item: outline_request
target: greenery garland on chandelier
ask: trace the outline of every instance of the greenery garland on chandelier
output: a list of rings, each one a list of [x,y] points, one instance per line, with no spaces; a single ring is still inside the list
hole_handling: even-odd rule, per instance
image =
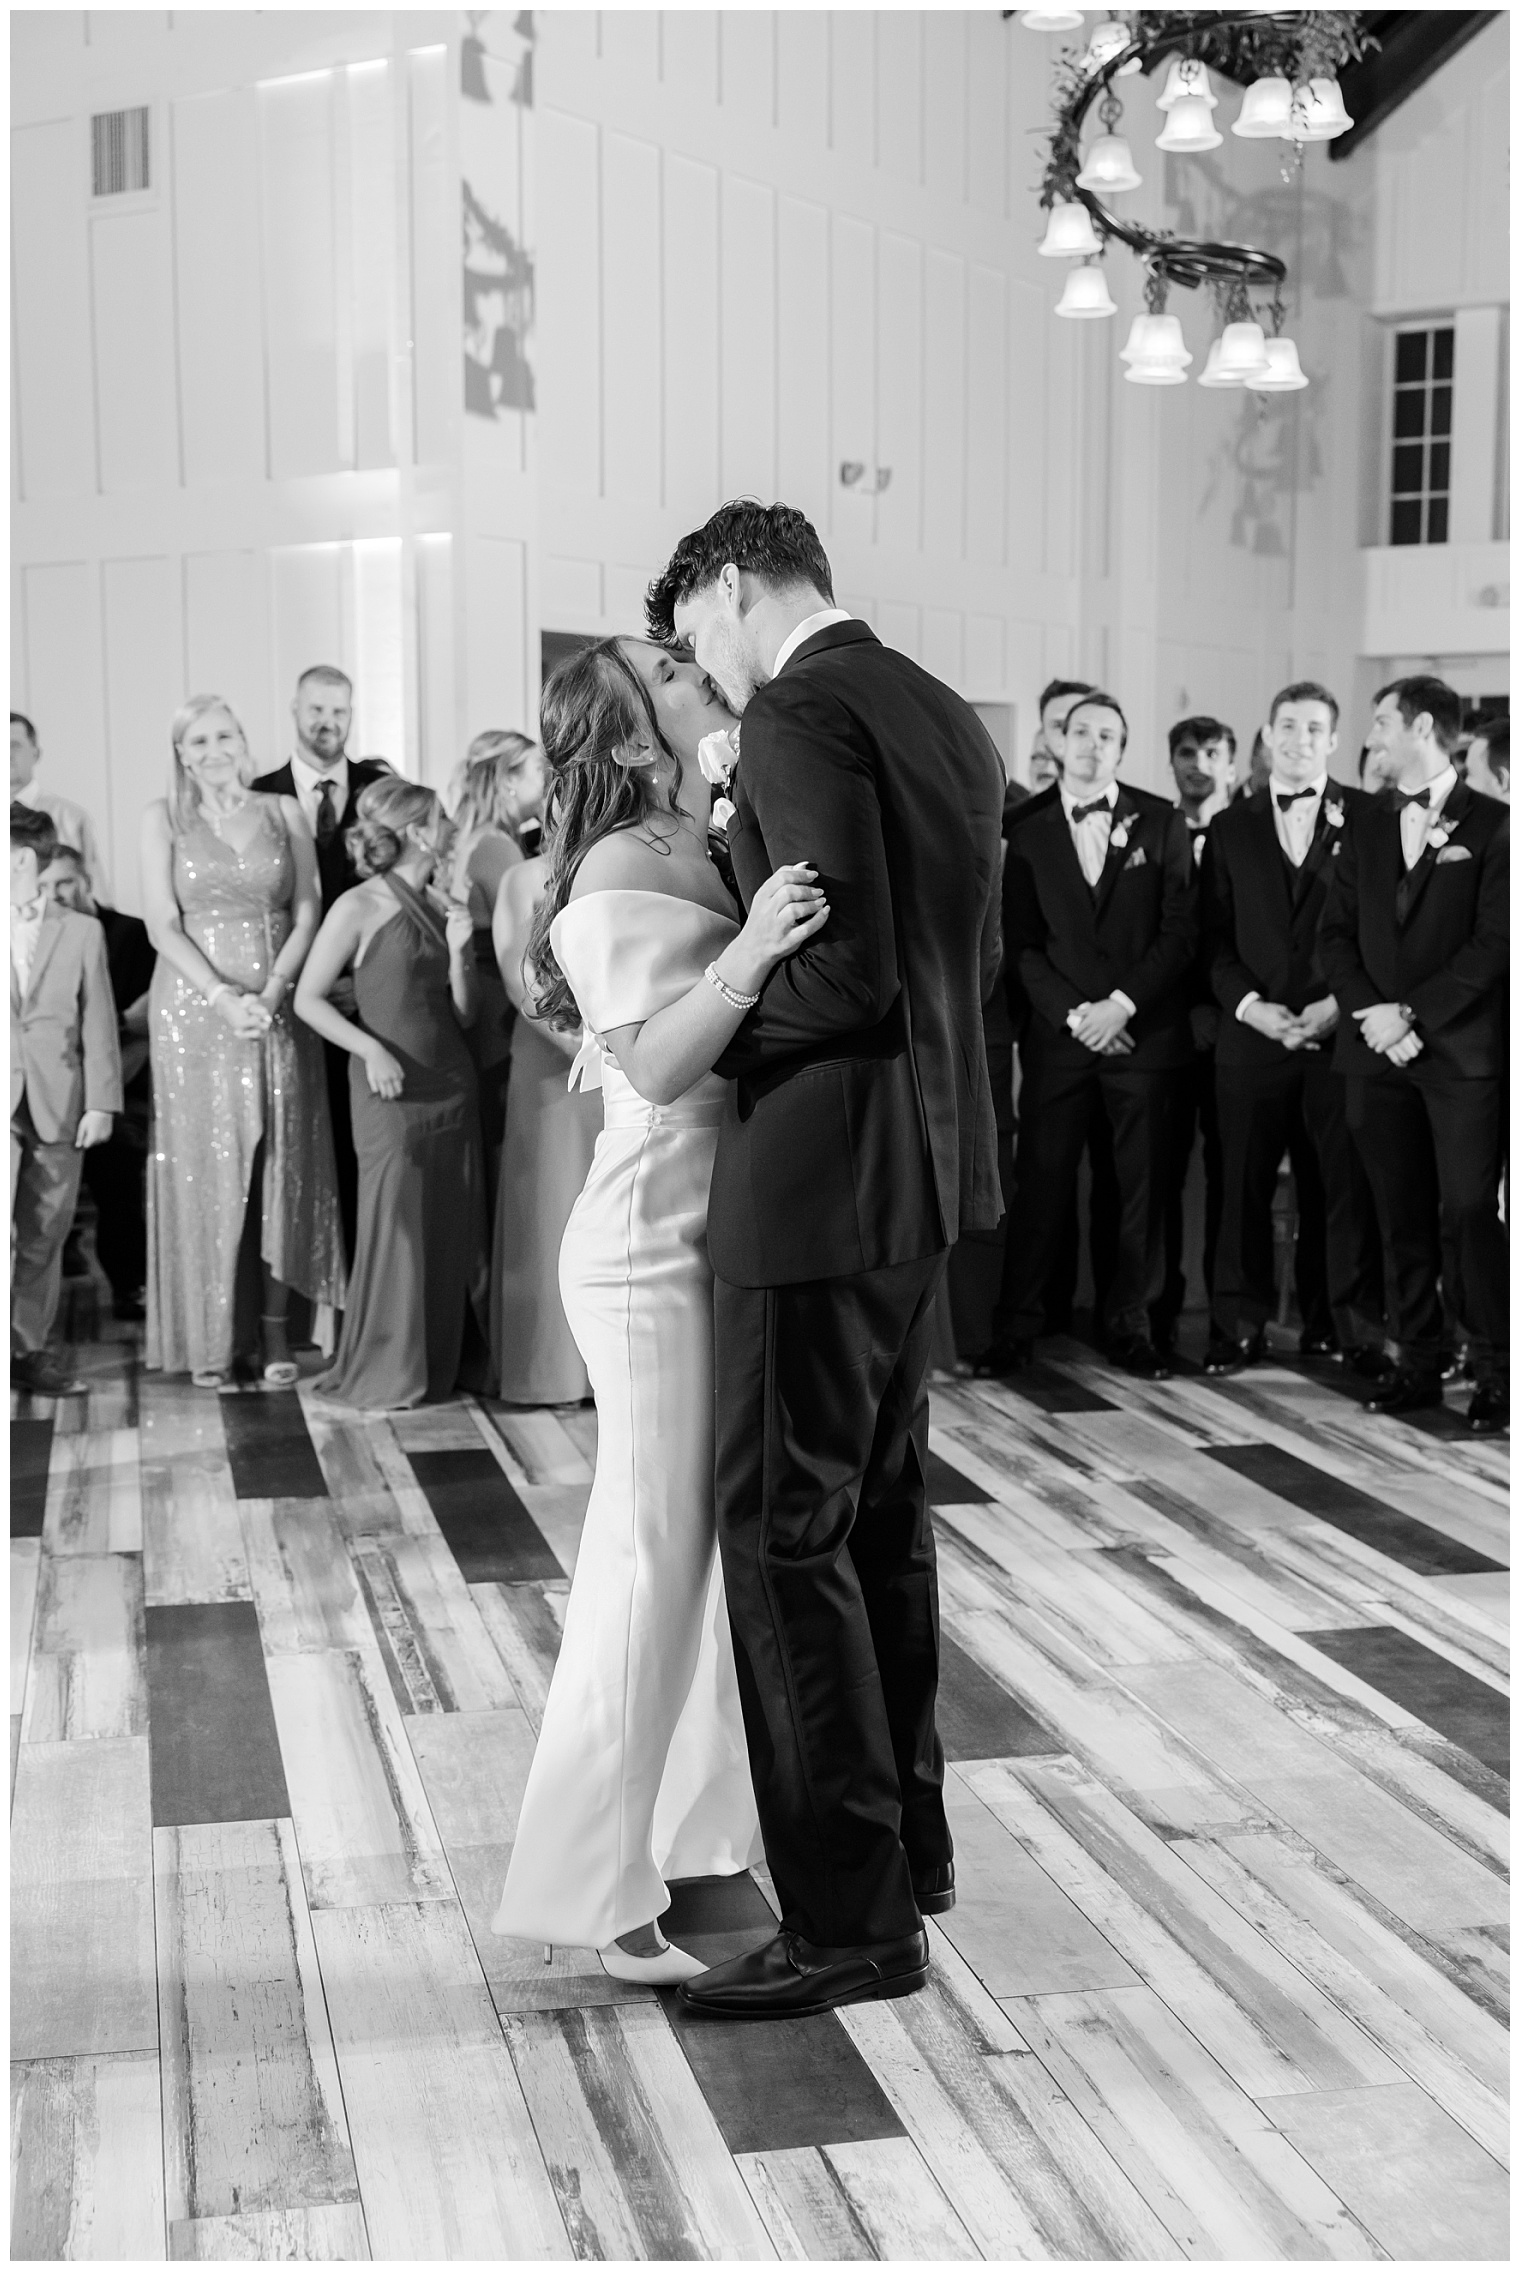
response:
[[[1146,313],[1136,317],[1122,356],[1130,382],[1154,385],[1183,384],[1191,360],[1177,318],[1165,313],[1169,286],[1211,287],[1223,327],[1199,380],[1207,387],[1248,387],[1259,393],[1288,392],[1307,386],[1293,341],[1283,337],[1285,263],[1275,255],[1249,246],[1184,238],[1120,218],[1104,200],[1141,186],[1128,143],[1117,133],[1124,115],[1114,82],[1170,64],[1157,106],[1165,116],[1156,147],[1180,155],[1220,147],[1210,68],[1246,86],[1241,109],[1230,130],[1243,139],[1279,139],[1286,145],[1284,180],[1301,164],[1305,143],[1328,140],[1352,126],[1341,97],[1337,73],[1374,45],[1361,12],[1266,12],[1258,9],[1227,11],[1125,11],[1101,19],[1084,49],[1063,48],[1052,65],[1055,120],[1040,201],[1050,216],[1041,254],[1075,261],[1055,313],[1074,319],[1102,318],[1116,313],[1099,261],[1110,240],[1123,244],[1144,263]],[[1053,32],[1080,28],[1082,10],[1049,8],[1024,11],[1025,28]],[[1083,153],[1082,128],[1095,109],[1102,132]],[[1251,291],[1270,295],[1253,304]]]

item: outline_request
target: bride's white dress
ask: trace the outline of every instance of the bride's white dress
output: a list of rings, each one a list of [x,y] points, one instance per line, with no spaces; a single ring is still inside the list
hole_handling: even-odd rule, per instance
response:
[[[762,1856],[715,1538],[711,1273],[705,1244],[709,1187],[725,1083],[709,1073],[672,1105],[652,1107],[594,1045],[578,1060],[593,1079],[600,1060],[606,1122],[561,1247],[560,1282],[565,1312],[592,1379],[598,1418],[597,1462],[557,1659],[494,1931],[536,1941],[601,1948],[665,1911],[668,1878],[738,1872]],[[551,943],[592,1036],[644,1019],[683,996],[734,935],[738,924],[690,902],[649,891],[597,891],[564,907],[551,928]]]

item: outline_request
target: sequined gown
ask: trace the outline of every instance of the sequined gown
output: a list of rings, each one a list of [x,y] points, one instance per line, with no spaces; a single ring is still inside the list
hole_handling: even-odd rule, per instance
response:
[[[146,1364],[171,1372],[228,1369],[233,1359],[236,1268],[258,1146],[264,1143],[260,1207],[260,1255],[275,1277],[313,1301],[341,1307],[346,1296],[343,1248],[321,1043],[284,1002],[266,1035],[246,1040],[233,1034],[201,992],[159,955],[150,990],[150,1040],[154,1117],[147,1195],[148,1246]],[[188,936],[219,975],[246,988],[261,988],[291,929],[295,866],[282,813],[274,799],[255,798],[259,827],[243,850],[217,837],[201,816],[174,836],[173,885]]]
[[[373,1094],[361,1059],[350,1060],[352,1119],[359,1174],[359,1209],[353,1274],[336,1363],[314,1385],[318,1391],[360,1409],[393,1410],[449,1398],[458,1383],[468,1304],[474,1306],[483,1341],[489,1276],[483,1161],[474,1064],[451,1001],[446,929],[433,907],[400,878],[390,872],[383,878],[399,902],[399,912],[372,935],[353,972],[358,1022],[401,1063],[403,1093],[390,1101]]]

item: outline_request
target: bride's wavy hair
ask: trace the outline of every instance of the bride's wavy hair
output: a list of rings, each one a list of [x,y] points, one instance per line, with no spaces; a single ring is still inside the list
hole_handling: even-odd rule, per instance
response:
[[[662,791],[649,778],[640,745],[675,756],[658,725],[649,693],[615,638],[594,641],[559,665],[544,686],[540,709],[541,740],[550,773],[544,820],[545,888],[534,914],[525,958],[533,977],[538,1016],[562,1030],[577,1030],[583,1019],[550,943],[549,928],[567,902],[580,864],[593,845],[615,832],[635,828],[665,814],[677,820],[676,773]]]

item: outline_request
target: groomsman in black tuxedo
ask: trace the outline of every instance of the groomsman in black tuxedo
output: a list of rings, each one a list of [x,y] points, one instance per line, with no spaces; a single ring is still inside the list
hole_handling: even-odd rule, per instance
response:
[[[1187,1293],[1182,1263],[1185,1225],[1184,1200],[1197,1137],[1202,1132],[1204,1179],[1204,1287],[1212,1290],[1221,1201],[1221,1164],[1214,1090],[1214,1052],[1220,1014],[1209,983],[1206,959],[1201,942],[1189,977],[1189,1017],[1194,1055],[1175,1081],[1163,1227],[1165,1264],[1162,1292],[1151,1311],[1152,1339],[1161,1355],[1175,1354],[1175,1336]],[[1212,821],[1228,806],[1234,783],[1236,739],[1231,727],[1210,715],[1185,717],[1169,729],[1169,756],[1195,868],[1199,870]]]
[[[385,777],[387,767],[372,760],[349,760],[345,748],[352,721],[352,682],[336,665],[315,664],[300,674],[292,706],[296,748],[286,764],[253,780],[255,792],[295,797],[315,834],[323,916],[340,896],[359,880],[345,841],[345,832],[354,822],[359,795],[373,781]],[[339,1197],[348,1259],[352,1262],[356,1226],[358,1173],[351,1126],[348,1053],[324,1044]]]
[[[1222,1215],[1205,1370],[1220,1375],[1259,1360],[1275,1300],[1272,1206],[1284,1150],[1292,1161],[1298,1209],[1297,1278],[1305,1354],[1335,1356],[1370,1379],[1389,1370],[1380,1345],[1381,1277],[1372,1199],[1345,1123],[1345,1077],[1331,1061],[1338,1009],[1317,957],[1317,928],[1351,813],[1368,800],[1329,779],[1328,764],[1337,744],[1338,703],[1324,686],[1305,680],[1282,689],[1272,701],[1267,732],[1271,769],[1266,785],[1220,815],[1210,833],[1202,867],[1205,952],[1221,1016],[1216,1051],[1216,1095],[1222,1154]]]
[[[1370,744],[1387,758],[1393,792],[1349,812],[1321,927],[1320,958],[1341,1010],[1336,1059],[1347,1076],[1347,1118],[1372,1186],[1384,1248],[1390,1326],[1398,1345],[1398,1369],[1368,1402],[1370,1410],[1399,1415],[1442,1403],[1442,1249],[1450,1304],[1470,1335],[1470,1360],[1478,1383],[1466,1420],[1473,1433],[1496,1433],[1508,1422],[1507,1243],[1497,1204],[1506,1137],[1505,1104],[1509,830],[1507,809],[1462,782],[1451,759],[1461,726],[1461,699],[1440,679],[1420,674],[1392,682],[1377,695]]]
[[[1015,824],[1007,849],[1003,893],[1005,954],[1016,957],[1030,1012],[1023,1040],[1024,1081],[1003,1297],[996,1323],[1001,1371],[1027,1366],[1043,1321],[1046,1294],[1093,1104],[1100,1104],[1111,1129],[1120,1203],[1117,1251],[1105,1307],[1110,1353],[1142,1379],[1169,1376],[1150,1339],[1149,1309],[1161,1292],[1171,1090],[1192,1057],[1187,981],[1197,944],[1197,888],[1185,822],[1170,802],[1116,782],[1128,726],[1113,697],[1096,692],[1076,702],[1066,722],[1063,776],[1056,794],[1033,801]]]

